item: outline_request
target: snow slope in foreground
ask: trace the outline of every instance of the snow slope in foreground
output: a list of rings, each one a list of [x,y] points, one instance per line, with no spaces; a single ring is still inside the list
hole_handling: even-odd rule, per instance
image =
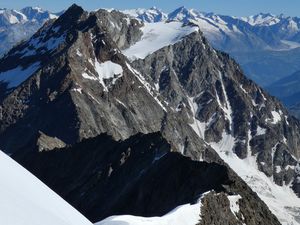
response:
[[[137,58],[143,59],[148,55],[164,47],[169,45],[174,44],[179,41],[184,37],[191,33],[199,30],[199,28],[195,26],[185,26],[180,22],[160,22],[156,23],[146,23],[142,29],[143,35],[140,41],[135,44],[129,48],[123,51],[124,55],[133,60]]]
[[[178,207],[169,213],[161,217],[150,217],[148,218],[144,217],[128,216],[130,215],[114,216],[110,217],[100,222],[95,224],[96,225],[194,225],[198,223],[200,219],[201,199],[200,199],[197,204],[192,205],[188,204],[181,206]]]
[[[0,224],[3,225],[93,225],[87,219],[39,180],[29,172],[9,157],[0,151]]]

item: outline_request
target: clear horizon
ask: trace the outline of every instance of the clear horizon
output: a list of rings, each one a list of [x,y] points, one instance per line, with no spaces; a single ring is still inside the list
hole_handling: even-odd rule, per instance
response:
[[[171,5],[169,1],[163,0],[145,0],[143,1],[133,0],[126,2],[119,0],[104,0],[100,1],[94,0],[89,2],[81,0],[74,1],[66,0],[52,0],[51,2],[43,0],[15,0],[13,1],[8,1],[0,3],[0,8],[19,9],[29,6],[37,6],[53,12],[58,12],[66,9],[74,3],[82,7],[87,10],[94,10],[100,8],[128,9],[139,8],[149,8],[154,6],[166,12],[170,12],[179,7],[183,6],[205,12],[213,12],[219,14],[235,16],[245,16],[254,15],[260,13],[269,13],[277,15],[284,14],[287,16],[300,16],[299,7],[300,9],[300,1],[293,1],[289,0],[284,2],[281,0],[264,0],[264,3],[260,0],[247,1],[245,0],[231,0],[220,2],[220,0],[204,0],[200,1],[194,0],[188,1],[173,0]]]

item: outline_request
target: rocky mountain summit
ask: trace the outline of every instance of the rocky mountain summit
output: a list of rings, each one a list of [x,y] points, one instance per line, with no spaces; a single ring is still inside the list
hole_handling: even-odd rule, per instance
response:
[[[116,213],[129,213],[145,216],[161,216],[179,204],[185,204],[207,191],[214,190],[223,195],[211,193],[203,202],[206,212],[219,205],[224,211],[218,215],[236,223],[257,224],[280,224],[267,208],[271,210],[283,224],[299,223],[300,201],[290,187],[297,191],[297,185],[291,185],[297,181],[296,167],[299,156],[299,122],[288,113],[281,103],[245,77],[241,69],[229,55],[212,48],[196,24],[171,21],[154,24],[146,23],[117,11],[101,10],[89,13],[74,4],[57,19],[48,22],[27,41],[21,43],[8,52],[0,61],[0,147],[16,159],[87,215],[95,221]],[[141,192],[140,198],[135,201],[140,204],[126,207],[129,196],[142,190],[155,190],[151,179],[160,179],[163,173],[166,177],[178,176],[178,186],[195,188],[193,193],[182,191],[187,194],[175,201],[173,195],[169,195],[165,205],[158,207],[157,201],[163,194],[158,192],[148,208],[143,208],[147,192]],[[139,147],[124,170],[122,166],[128,157],[128,148],[140,141],[144,143],[155,132],[161,133],[153,139],[165,139],[164,145],[158,145],[157,149],[165,149],[165,141],[169,144],[167,156],[154,160],[157,156],[150,143],[143,151]],[[236,216],[228,210],[228,196],[232,192],[241,196],[244,211]],[[109,196],[124,192],[124,196],[116,199],[105,209],[99,204],[106,199],[102,192],[115,185],[120,189],[113,189]],[[186,186],[182,184],[186,178],[180,171],[190,172],[199,183]],[[221,173],[221,169],[225,174],[220,180],[202,183],[207,174]],[[149,134],[150,136],[136,136],[128,141],[121,142],[139,133]],[[204,213],[204,224],[210,224],[211,218]],[[150,168],[142,177],[137,175],[145,168]],[[97,137],[105,132],[110,138]],[[164,193],[172,193],[165,184]],[[132,171],[132,178],[126,176],[128,170]],[[212,166],[218,168],[215,172],[209,172]],[[98,202],[91,202],[96,196],[100,197]],[[128,185],[136,178],[135,186]],[[208,173],[202,173],[204,167],[208,169]],[[62,178],[57,180],[57,174],[61,174]],[[265,202],[264,204],[250,188]],[[120,175],[110,177],[115,172]],[[83,159],[82,164],[75,163]],[[182,165],[179,169],[173,165]],[[73,178],[75,170],[78,176]],[[84,195],[88,200],[82,201]]]

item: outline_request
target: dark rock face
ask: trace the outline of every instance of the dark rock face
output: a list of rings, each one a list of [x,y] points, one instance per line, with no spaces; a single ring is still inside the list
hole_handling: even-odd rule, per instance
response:
[[[139,134],[127,140],[118,142],[106,135],[83,141],[73,147],[45,152],[33,152],[25,155],[16,155],[16,159],[20,158],[26,167],[90,219],[94,222],[112,215],[127,214],[142,216],[162,216],[179,205],[195,202],[204,193],[211,190],[224,193],[237,193],[244,198],[244,206],[250,208],[252,213],[260,214],[254,210],[258,208],[263,209],[265,217],[263,221],[269,224],[279,224],[275,218],[266,207],[238,176],[230,172],[227,167],[216,163],[198,162],[171,151],[170,145],[165,141],[159,133],[144,135]],[[207,196],[204,201],[209,201],[209,206],[204,206],[204,213],[208,209],[216,211],[221,207],[218,201],[210,201]],[[203,221],[210,222],[209,218],[203,217]],[[257,221],[255,217],[252,221]]]
[[[291,116],[278,100],[270,96],[250,80],[245,77],[237,64],[226,54],[216,51],[207,45],[206,39],[197,32],[190,35],[174,45],[168,46],[148,56],[143,60],[133,62],[135,68],[145,74],[150,83],[159,85],[159,91],[173,109],[180,107],[178,114],[183,114],[187,117],[193,116],[203,124],[198,126],[199,133],[205,141],[213,144],[222,141],[224,133],[234,138],[235,142],[231,149],[242,159],[255,156],[259,169],[269,176],[273,176],[276,183],[280,185],[288,184],[292,181],[294,174],[292,167],[296,165],[296,159],[299,155],[298,143],[300,138],[299,131],[300,123]]]
[[[264,225],[268,220],[268,224],[279,224],[276,218],[269,215],[268,211],[265,211],[265,207],[262,205],[258,205],[250,199],[240,198],[240,196],[233,195],[227,194],[223,192],[219,193],[211,192],[207,194],[202,198],[201,219],[199,225],[224,225],[222,224],[234,225],[238,224],[239,225],[245,224],[256,225]],[[254,211],[252,207],[256,207]]]
[[[112,10],[114,11],[110,12],[101,9],[96,12],[97,19],[101,21],[102,21],[103,26],[107,28],[107,31],[110,35],[113,40],[117,45],[119,49],[125,49],[129,47],[138,41],[139,41],[142,35],[142,31],[140,29],[143,25],[143,23],[138,20],[129,17],[118,11]]]
[[[118,48],[109,35],[104,35],[107,28],[102,26],[95,14],[88,15],[79,6],[73,6],[52,24],[48,24],[32,37],[30,41],[24,43],[13,49],[0,63],[1,70],[5,72],[14,68],[20,63],[25,68],[37,61],[41,62],[40,67],[32,76],[19,86],[3,90],[3,99],[1,103],[1,120],[0,124],[1,136],[1,148],[7,151],[14,152],[34,140],[40,131],[49,136],[56,137],[67,144],[72,144],[84,138],[91,137],[104,132],[112,134],[116,139],[125,138],[139,131],[145,133],[160,130],[161,124],[164,114],[163,108],[155,101],[146,88],[138,88],[144,86],[126,63],[124,56],[120,54]],[[104,80],[100,78],[94,66],[109,61],[121,67],[123,72],[115,80],[111,79]],[[65,37],[56,49],[48,49],[49,44],[53,38],[61,38]],[[35,52],[31,55],[22,55],[24,50]],[[30,45],[38,41],[39,45]],[[82,74],[89,74],[87,79]],[[15,130],[22,135],[16,135]],[[153,123],[147,123],[150,119]],[[105,82],[105,87],[101,84]]]
[[[198,225],[223,225],[221,224],[236,225],[236,224],[240,225],[243,223],[239,221],[239,219],[233,213],[230,209],[230,202],[227,197],[227,195],[223,193],[217,194],[213,193],[209,193],[202,199],[201,216],[201,221]],[[213,214],[210,212],[214,211],[214,213]]]
[[[213,163],[197,162],[184,157],[177,153],[172,153],[169,145],[158,133],[146,135],[136,135],[125,141],[119,142],[104,134],[93,139],[83,141],[73,147],[45,152],[37,152],[24,155],[15,155],[15,159],[21,159],[24,166],[28,168],[48,185],[84,214],[94,221],[98,221],[108,216],[122,214],[130,214],[144,216],[160,216],[167,213],[177,206],[195,201],[199,198],[201,194],[213,189],[217,191],[225,190],[223,186],[231,183],[228,177],[227,167]]]
[[[298,162],[296,167],[295,168],[295,175],[293,183],[293,189],[298,196],[299,198],[300,196],[300,169],[299,162]]]
[[[7,152],[14,153],[28,147],[29,144],[35,147],[40,131],[47,136],[59,139],[62,143],[73,144],[85,138],[93,137],[103,133],[108,133],[116,139],[125,139],[139,132],[146,133],[160,131],[170,142],[174,148],[196,159],[205,158],[209,161],[219,160],[217,154],[204,144],[187,123],[189,119],[184,116],[179,116],[170,110],[164,100],[150,83],[145,79],[143,75],[133,69],[131,65],[118,49],[133,43],[141,34],[140,28],[141,24],[134,19],[130,19],[123,14],[115,12],[108,16],[108,12],[103,10],[88,14],[79,7],[74,5],[55,21],[47,24],[27,42],[23,43],[10,51],[8,55],[0,60],[0,72],[7,72],[17,67],[18,63],[24,68],[38,62],[40,66],[30,77],[18,86],[10,88],[9,83],[2,82],[2,91],[0,131],[0,147]],[[106,62],[110,62],[115,66],[121,66],[122,73],[107,79],[102,78],[96,69]],[[60,40],[52,49],[54,38]],[[112,22],[115,26],[107,26]],[[127,33],[124,40],[123,32]]]

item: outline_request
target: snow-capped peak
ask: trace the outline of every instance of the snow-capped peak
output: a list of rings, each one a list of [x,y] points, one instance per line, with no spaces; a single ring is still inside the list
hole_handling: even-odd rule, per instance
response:
[[[22,13],[15,10],[5,9],[0,9],[0,26],[11,25],[27,21],[27,17],[23,14]]]
[[[168,19],[171,20],[179,21],[183,22],[187,22],[192,19],[193,20],[197,18],[199,14],[200,13],[193,9],[188,9],[183,6],[176,9],[168,15]]]
[[[6,26],[23,23],[30,21],[36,21],[40,23],[44,23],[46,20],[55,18],[59,17],[57,15],[49,12],[38,7],[26,7],[18,11],[19,10],[6,9],[4,8],[0,9],[0,26]]]
[[[144,8],[136,9],[126,10],[122,11],[123,13],[128,14],[143,21],[144,22],[152,23],[164,21],[167,19],[167,14],[166,14],[161,10],[154,6],[149,9],[142,9]]]
[[[29,20],[35,20],[42,21],[46,20],[50,18],[55,18],[58,16],[54,14],[53,14],[48,11],[41,9],[43,8],[37,7],[26,7],[22,9],[21,8],[21,13],[23,13],[28,19]]]
[[[240,19],[248,23],[253,26],[270,26],[278,23],[279,21],[280,23],[280,18],[272,14],[268,13],[259,13],[261,14],[254,15],[247,17],[243,17]]]

